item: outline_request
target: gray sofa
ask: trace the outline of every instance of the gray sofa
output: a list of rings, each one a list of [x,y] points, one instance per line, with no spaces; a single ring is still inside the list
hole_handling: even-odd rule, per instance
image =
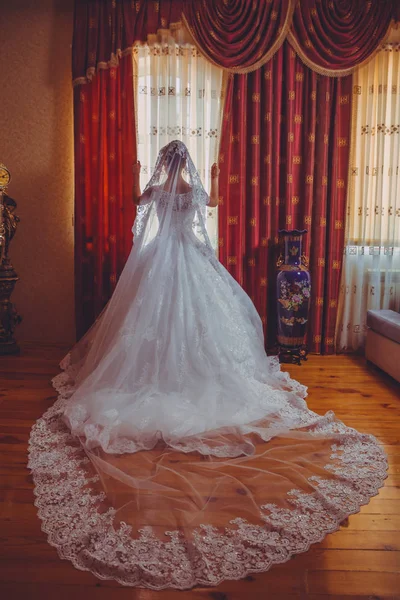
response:
[[[371,362],[400,382],[400,314],[391,310],[369,310],[367,314],[367,323],[368,329],[366,343],[366,359]]]

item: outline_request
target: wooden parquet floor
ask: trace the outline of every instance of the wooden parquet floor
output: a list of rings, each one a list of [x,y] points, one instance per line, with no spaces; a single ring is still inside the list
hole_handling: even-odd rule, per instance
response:
[[[350,517],[347,524],[305,553],[282,565],[276,566],[266,573],[249,577],[239,582],[226,582],[215,588],[199,588],[184,592],[170,590],[159,592],[148,590],[122,587],[113,582],[98,580],[90,573],[77,570],[67,561],[60,560],[55,549],[48,545],[33,504],[33,488],[31,476],[27,469],[27,445],[31,425],[54,401],[55,395],[49,381],[58,372],[57,365],[66,348],[45,346],[41,347],[24,346],[19,357],[0,357],[0,599],[7,600],[216,600],[317,599],[346,598],[359,599],[400,598],[400,386],[379,371],[368,367],[361,357],[337,356],[328,357],[312,356],[302,367],[288,366],[291,375],[309,387],[309,407],[319,413],[332,409],[346,424],[378,437],[389,457],[389,474],[384,487],[359,514]]]

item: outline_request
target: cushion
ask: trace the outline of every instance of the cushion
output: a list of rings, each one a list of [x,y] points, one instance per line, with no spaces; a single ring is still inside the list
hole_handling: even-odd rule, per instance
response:
[[[390,339],[400,344],[400,313],[390,310],[368,310],[367,315],[367,324],[371,329],[385,337]]]

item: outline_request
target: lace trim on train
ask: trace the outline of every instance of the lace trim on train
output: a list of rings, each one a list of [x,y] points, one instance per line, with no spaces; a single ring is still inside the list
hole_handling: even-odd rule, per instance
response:
[[[231,527],[221,530],[209,525],[199,526],[190,542],[178,531],[165,531],[168,541],[161,541],[149,527],[144,527],[134,540],[131,536],[131,528],[124,523],[114,526],[115,509],[104,506],[105,494],[94,491],[98,476],[92,477],[86,468],[89,463],[79,443],[67,430],[61,419],[66,399],[61,397],[35,424],[31,432],[29,467],[32,471],[35,484],[36,505],[50,544],[56,547],[61,558],[68,559],[79,569],[88,570],[103,579],[113,579],[125,585],[162,589],[168,587],[187,589],[197,585],[216,585],[227,579],[240,579],[251,573],[266,571],[274,564],[287,561],[293,555],[307,550],[311,544],[321,541],[325,535],[338,529],[340,524],[349,514],[356,513],[381,487],[386,476],[387,463],[385,455],[373,436],[358,433],[340,423],[341,434],[337,435],[337,423],[329,422],[309,430],[316,435],[335,433],[340,441],[332,446],[331,463],[325,467],[331,478],[312,476],[309,481],[315,489],[313,493],[307,493],[294,489],[288,494],[293,510],[270,504],[259,507],[264,525],[254,525],[240,518],[231,521]]]

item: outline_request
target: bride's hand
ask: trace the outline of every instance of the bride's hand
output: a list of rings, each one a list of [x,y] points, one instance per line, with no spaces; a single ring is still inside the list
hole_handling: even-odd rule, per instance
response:
[[[136,161],[135,165],[134,163],[132,169],[134,175],[140,175],[141,165],[140,161]]]
[[[220,169],[217,163],[214,163],[211,168],[211,178],[214,179],[218,178],[218,177],[220,173]]]

